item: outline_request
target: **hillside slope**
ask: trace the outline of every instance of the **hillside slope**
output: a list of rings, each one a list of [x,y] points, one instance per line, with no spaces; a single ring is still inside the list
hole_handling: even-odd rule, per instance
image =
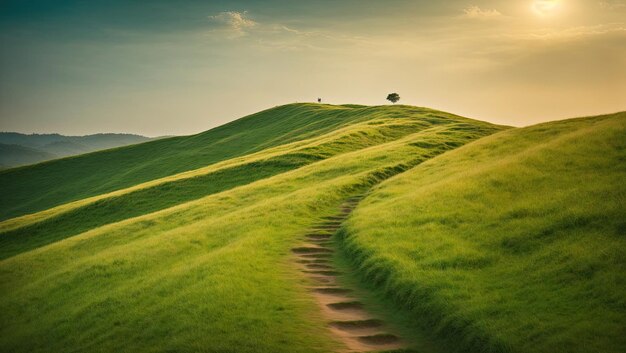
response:
[[[234,127],[209,144],[233,158],[206,153],[203,158],[215,161],[187,171],[154,178],[159,173],[116,175],[115,191],[97,194],[100,184],[91,185],[68,170],[60,184],[66,193],[43,199],[58,206],[0,222],[0,351],[21,352],[75,351],[132,352],[179,351],[281,353],[323,353],[346,350],[331,334],[309,290],[313,284],[294,263],[292,248],[301,244],[313,225],[330,221],[347,198],[366,194],[332,241],[340,248],[336,268],[357,269],[358,279],[336,274],[338,281],[357,282],[371,294],[359,304],[380,299],[385,310],[378,311],[408,345],[421,353],[464,352],[620,352],[625,345],[626,309],[626,222],[626,113],[548,123],[521,129],[509,129],[424,108],[401,106],[373,107],[302,104],[281,107],[235,122],[265,135],[255,135]],[[180,165],[170,160],[173,169],[194,164],[193,153],[205,148],[193,136],[177,139],[191,148],[180,155]],[[78,165],[95,165],[102,160],[102,153],[80,156]],[[140,157],[129,152],[155,145],[150,143],[119,150],[130,161]],[[239,136],[246,136],[242,145],[228,145]],[[284,120],[290,123],[293,131],[280,131]],[[45,164],[33,170],[34,175],[45,172]],[[153,155],[146,165],[164,161]],[[120,187],[148,176],[148,181]],[[23,168],[25,180],[34,180]]]
[[[626,112],[614,115],[554,122],[499,133],[438,157],[384,183],[362,202],[344,232],[345,247],[363,275],[416,317],[426,317],[441,337],[456,338],[468,351],[524,352],[623,352],[626,342],[626,159]]]
[[[96,227],[153,212],[289,171],[338,155],[401,139],[408,135],[415,139],[432,138],[433,134],[454,132],[453,136],[446,137],[447,144],[431,154],[444,152],[499,128],[489,124],[478,122],[469,123],[467,119],[435,117],[427,109],[421,114],[393,118],[375,117],[365,122],[354,123],[321,136],[295,143],[287,144],[189,172],[179,174],[66,205],[30,216],[21,217],[0,224],[0,259],[80,233]]]
[[[314,129],[316,136],[169,177],[5,222],[1,225],[0,244],[4,259],[0,260],[0,311],[0,350],[21,352],[68,351],[172,351],[304,353],[336,351],[343,348],[330,337],[300,274],[290,263],[290,249],[314,222],[333,213],[346,197],[363,192],[376,182],[464,144],[499,131],[504,128],[421,108],[407,107],[350,108],[357,116],[326,121],[333,127],[322,135],[317,132],[328,129],[320,125]]]
[[[199,168],[218,162],[288,143],[323,135],[346,125],[378,118],[417,117],[424,113],[432,114],[434,121],[443,118],[463,119],[450,114],[407,106],[386,106],[376,107],[320,105],[316,104],[291,104],[270,109],[232,122],[197,135],[162,139],[141,144],[93,153],[0,172],[0,220],[6,219],[43,210],[72,201],[121,189],[174,174]]]

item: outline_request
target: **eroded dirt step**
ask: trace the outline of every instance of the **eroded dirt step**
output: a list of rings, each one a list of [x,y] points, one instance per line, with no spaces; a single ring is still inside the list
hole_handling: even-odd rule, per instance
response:
[[[315,276],[311,276],[310,279],[322,285],[328,286],[335,285],[337,284],[337,280],[335,276],[326,276],[319,275]]]
[[[324,294],[345,294],[353,292],[351,289],[344,288],[338,287],[319,287],[311,289],[313,290],[313,291]]]
[[[316,252],[314,253],[298,253],[298,255],[300,258],[307,259],[331,259],[332,257],[332,253],[320,253]]]
[[[330,259],[320,258],[304,258],[296,261],[297,263],[304,264],[328,264],[330,263]]]
[[[355,206],[346,206],[341,208],[340,214],[346,217],[354,210]]]
[[[324,247],[327,247],[332,249],[333,243],[328,241],[323,241],[318,242],[314,242],[314,244]]]
[[[399,338],[392,334],[381,333],[383,334],[378,334],[366,336],[361,336],[356,339],[366,344],[373,345],[386,345],[393,344],[399,342]]]
[[[353,330],[368,329],[381,328],[383,325],[383,321],[376,319],[371,319],[369,320],[343,321],[335,321],[328,324],[332,327],[339,329],[348,331]]]
[[[299,247],[292,249],[293,252],[297,254],[329,254],[333,253],[333,250],[323,247],[319,247],[308,246],[304,247]]]
[[[341,274],[341,272],[333,270],[304,270],[303,272],[316,275],[331,276],[337,276]]]
[[[341,227],[337,225],[317,225],[319,226],[315,226],[311,229],[317,230],[334,231],[335,231],[339,229]]]
[[[339,302],[327,304],[328,307],[334,310],[346,310],[361,309],[365,306],[360,302],[358,301],[350,301],[346,302]]]
[[[330,324],[329,326],[332,331],[342,335],[350,337],[354,340],[359,341],[359,338],[364,337],[368,337],[382,335],[386,334],[385,331],[382,331],[382,326],[348,326],[346,327],[342,326],[338,326]],[[366,322],[371,320],[358,320],[356,321],[345,321],[348,322]],[[360,341],[360,343],[369,343],[366,341]]]
[[[331,217],[327,217],[321,218],[328,221],[336,221],[341,222],[346,220],[348,218],[345,216],[329,216]]]
[[[334,239],[332,234],[309,234],[305,236],[307,240],[312,241],[322,241],[326,240],[326,241]]]
[[[334,249],[334,241],[331,239],[307,239],[309,243],[315,245],[315,246],[324,247],[332,249]]]
[[[332,270],[335,268],[332,266],[327,264],[313,263],[311,264],[306,264],[306,266],[308,269],[319,270]]]
[[[342,219],[340,220],[326,221],[318,224],[314,226],[335,226],[339,227],[343,222],[346,219]]]
[[[306,237],[307,239],[312,240],[329,240],[332,238],[332,234],[307,234]]]

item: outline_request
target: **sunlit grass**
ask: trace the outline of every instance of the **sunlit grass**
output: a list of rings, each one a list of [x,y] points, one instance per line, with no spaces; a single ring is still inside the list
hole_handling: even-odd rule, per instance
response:
[[[314,303],[306,294],[303,277],[289,264],[290,250],[309,226],[321,217],[334,213],[344,198],[365,190],[374,183],[437,155],[501,129],[485,123],[432,116],[430,110],[406,119],[400,110],[391,110],[391,115],[380,121],[372,121],[370,133],[358,133],[347,139],[331,138],[339,144],[321,142],[297,144],[291,152],[317,154],[323,157],[261,178],[255,176],[254,162],[236,164],[244,168],[230,177],[250,176],[226,188],[206,195],[205,183],[194,184],[188,174],[106,197],[49,212],[40,217],[36,215],[9,222],[2,245],[13,244],[12,256],[0,261],[0,311],[0,351],[160,351],[251,352],[329,352],[340,348],[329,335]],[[45,238],[47,231],[57,233],[48,245],[30,243],[36,233]],[[195,196],[188,199],[176,192],[170,193],[161,189],[172,183],[181,187],[180,192]],[[212,169],[193,176],[203,178],[217,171]],[[120,220],[119,209],[128,211]],[[109,209],[106,202],[119,202]],[[279,155],[289,156],[288,149]],[[153,201],[158,207],[148,206]]]
[[[413,117],[422,118],[425,122],[435,124],[450,118],[459,121],[468,120],[453,115],[428,109],[405,106],[386,107],[340,106],[312,104],[291,104],[270,109],[241,119],[197,135],[163,139],[136,145],[82,155],[9,170],[0,171],[0,221],[43,210],[70,202],[111,192],[172,175],[205,167],[212,164],[262,151],[266,149],[330,134],[339,134],[342,127],[378,119],[409,118]]]
[[[67,351],[330,352],[341,348],[327,332],[316,306],[306,294],[306,282],[290,264],[290,251],[311,224],[334,212],[345,197],[364,192],[382,180],[398,175],[371,190],[343,230],[342,243],[363,282],[442,340],[461,351],[526,352],[619,352],[625,344],[626,292],[626,221],[626,114],[564,121],[510,130],[422,108],[301,105],[277,108],[276,112],[290,111],[295,117],[287,135],[263,130],[269,115],[246,118],[243,127],[267,132],[256,141],[265,148],[226,152],[242,155],[157,179],[164,170],[190,167],[184,156],[138,183],[145,175],[131,173],[113,183],[117,186],[107,193],[79,187],[72,193],[41,196],[58,207],[0,223],[0,351]],[[38,166],[20,187],[30,185],[52,164]],[[71,186],[72,173],[67,171],[61,189]],[[319,121],[312,118],[318,108],[326,114]],[[31,207],[25,193],[22,211]],[[100,155],[92,155],[81,158],[99,160]],[[80,200],[85,191],[93,197]],[[277,120],[293,117],[279,114]]]
[[[61,206],[56,213],[46,212],[44,217],[26,216],[21,220],[9,220],[0,225],[0,258],[11,256],[88,230],[96,227],[153,212],[275,175],[346,152],[357,150],[398,139],[408,134],[425,130],[425,136],[438,129],[430,124],[413,118],[375,119],[370,124],[355,124],[318,138],[309,139],[299,143],[290,144],[243,157],[236,161],[226,161],[213,166],[154,181],[99,197],[91,202],[80,202],[71,207]]]
[[[556,122],[502,132],[440,156],[384,183],[360,204],[344,233],[346,247],[365,278],[417,317],[423,317],[431,329],[471,351],[564,352],[621,352],[626,345],[626,195],[626,113],[611,116]]]

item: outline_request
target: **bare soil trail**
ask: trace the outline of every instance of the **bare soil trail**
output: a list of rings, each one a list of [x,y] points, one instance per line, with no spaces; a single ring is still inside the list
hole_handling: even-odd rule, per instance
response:
[[[349,199],[342,205],[338,214],[326,218],[320,223],[313,227],[309,233],[305,235],[304,242],[292,250],[296,257],[295,263],[301,270],[315,285],[309,288],[311,294],[319,304],[323,315],[328,322],[328,328],[347,348],[345,352],[385,352],[407,348],[407,344],[397,335],[390,331],[389,327],[380,319],[371,314],[368,310],[367,305],[360,300],[353,289],[339,284],[339,277],[344,274],[334,263],[333,258],[336,249],[333,238],[343,221],[347,219],[363,196],[357,196]]]

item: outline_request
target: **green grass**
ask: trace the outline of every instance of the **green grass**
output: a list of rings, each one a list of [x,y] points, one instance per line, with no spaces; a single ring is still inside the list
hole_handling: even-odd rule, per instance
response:
[[[0,221],[30,213],[44,210],[73,201],[114,191],[186,171],[194,170],[214,163],[260,151],[268,148],[321,136],[351,124],[368,121],[373,119],[419,117],[432,124],[443,123],[450,117],[459,121],[464,119],[445,113],[427,109],[404,106],[383,107],[339,106],[312,104],[292,104],[266,110],[196,135],[170,138],[27,166],[0,172]]]
[[[392,108],[389,114],[305,140],[216,165],[51,210],[5,222],[0,247],[5,251],[9,244],[13,247],[0,263],[0,350],[23,352],[76,351],[277,352],[330,352],[342,348],[328,333],[314,300],[307,295],[305,280],[291,263],[291,249],[310,225],[323,216],[332,215],[345,197],[362,192],[372,185],[446,151],[502,129],[492,125],[460,118],[434,117],[440,113],[406,107],[413,115],[393,115],[397,108]],[[256,161],[305,154],[319,156],[260,179],[254,176]],[[193,178],[204,178],[230,168],[241,168],[232,177],[247,175],[234,184],[207,193],[208,183],[195,183]],[[174,182],[182,194],[161,190]],[[36,242],[54,232],[53,239],[44,244]],[[130,213],[120,218],[120,208]],[[183,196],[206,193],[200,198]],[[113,207],[107,206],[109,202],[119,202]]]
[[[0,352],[91,351],[192,352],[329,352],[343,349],[328,332],[315,301],[307,293],[308,282],[292,264],[291,248],[298,244],[309,227],[335,212],[344,199],[356,194],[368,193],[343,229],[339,241],[345,256],[337,264],[358,269],[356,276],[343,278],[357,287],[363,301],[413,345],[407,352],[435,353],[445,351],[496,352],[619,352],[626,343],[626,185],[626,113],[543,124],[521,129],[510,129],[423,108],[400,106],[373,107],[300,104],[273,108],[199,135],[163,140],[0,172],[0,191],[7,195],[0,203],[0,274]]]
[[[433,123],[431,119],[412,116],[403,118],[383,119],[377,118],[365,123],[357,123],[317,138],[312,138],[296,144],[290,144],[241,158],[233,163],[219,165],[195,172],[178,175],[102,197],[33,222],[22,222],[19,227],[5,231],[0,225],[0,259],[12,256],[21,252],[31,250],[103,225],[150,213],[278,174],[340,154],[396,140],[408,135],[424,144],[430,139],[437,141],[446,138],[436,149],[428,148],[429,157],[496,130],[492,126],[476,124],[475,130],[463,131],[468,123],[450,119],[446,121]],[[421,148],[420,143],[411,142],[412,146]],[[453,137],[446,136],[447,132],[455,132]]]
[[[443,338],[458,342],[459,350],[502,352],[622,352],[626,344],[626,189],[626,112],[615,115],[555,122],[501,132],[440,156],[384,183],[359,205],[343,234],[345,247],[364,278],[416,317],[428,318],[424,323]]]

